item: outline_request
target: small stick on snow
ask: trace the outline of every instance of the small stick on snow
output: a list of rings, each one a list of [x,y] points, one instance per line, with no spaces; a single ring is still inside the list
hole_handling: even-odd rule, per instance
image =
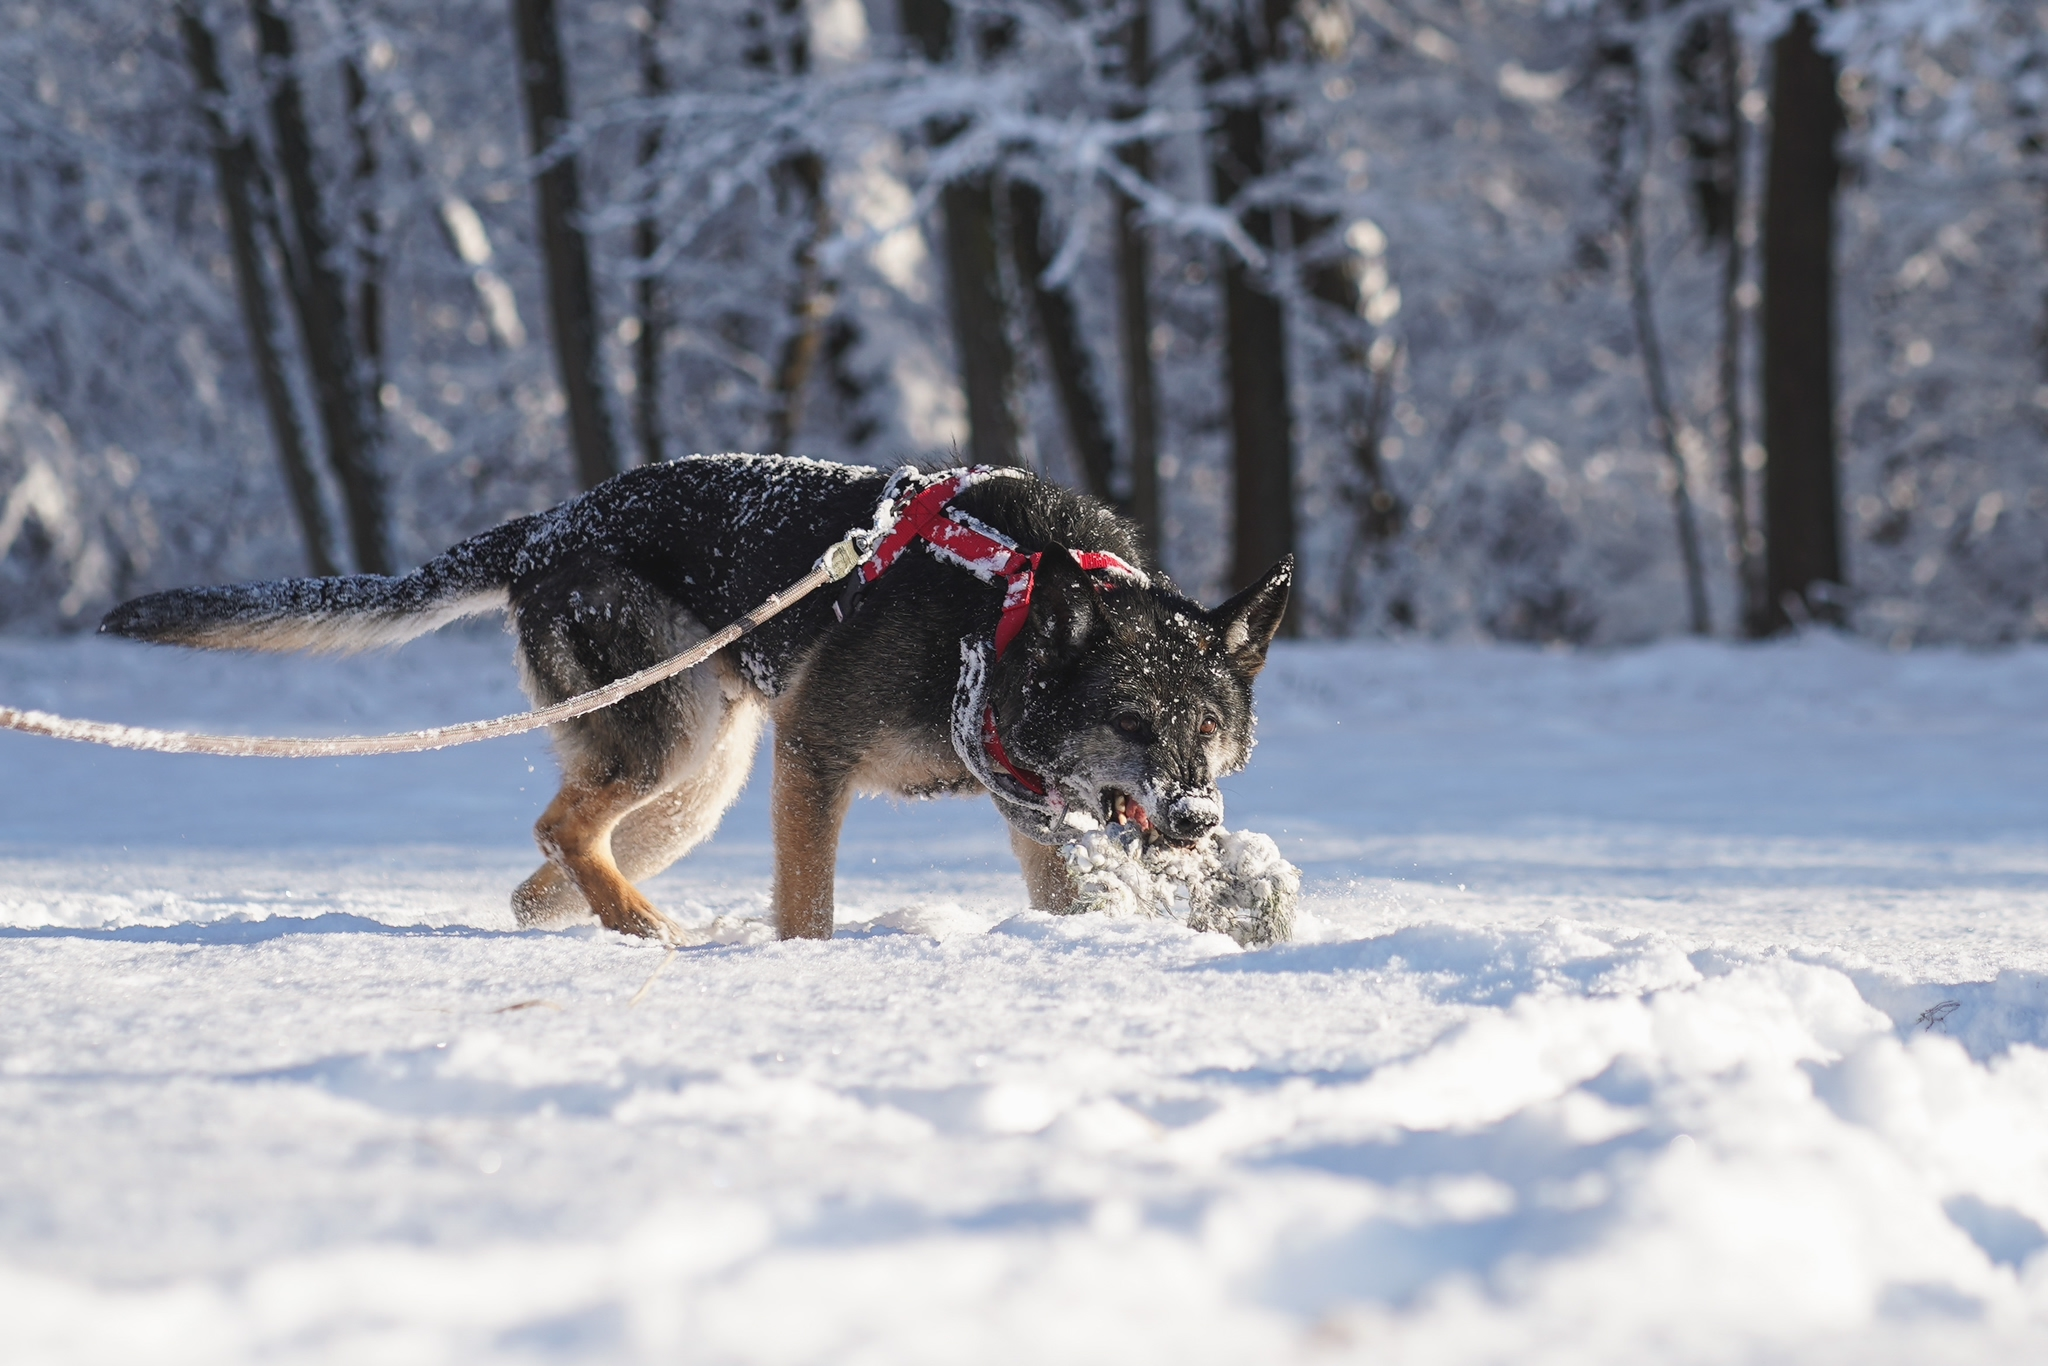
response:
[[[1922,1025],[1927,1032],[1940,1028],[1946,1033],[1946,1022],[1950,1015],[1960,1008],[1961,1003],[1956,1000],[1943,1000],[1918,1015],[1915,1022]]]
[[[672,945],[666,951],[662,959],[628,1003],[628,1010],[636,1008],[647,995],[659,977],[676,955],[677,949]]]

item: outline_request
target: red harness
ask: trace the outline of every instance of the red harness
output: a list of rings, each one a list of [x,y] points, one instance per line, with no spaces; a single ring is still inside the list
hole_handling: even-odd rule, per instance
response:
[[[994,637],[994,655],[999,659],[1026,623],[1041,552],[1025,552],[1010,538],[950,503],[966,487],[1009,472],[991,467],[973,467],[937,481],[914,495],[856,571],[849,589],[852,594],[881,577],[908,549],[922,541],[935,557],[968,570],[983,581],[1004,586],[1002,609]],[[1027,790],[1038,796],[1046,795],[1044,780],[1012,763],[999,738],[992,706],[987,706],[982,719],[982,736],[986,755]],[[1141,584],[1148,582],[1143,572],[1108,552],[1072,550],[1068,552],[1083,570],[1124,577]]]

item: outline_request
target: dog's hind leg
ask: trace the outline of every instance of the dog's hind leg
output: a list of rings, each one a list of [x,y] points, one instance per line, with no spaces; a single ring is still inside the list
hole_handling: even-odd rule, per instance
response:
[[[546,861],[514,890],[511,900],[515,921],[520,928],[538,928],[558,926],[580,919],[590,913],[589,906],[564,868],[551,861]]]
[[[636,783],[618,782],[592,785],[573,781],[566,783],[536,825],[536,838],[551,862],[570,878],[583,901],[607,929],[651,938],[674,939],[679,929],[627,881],[614,859],[611,847],[612,833],[629,813],[646,805],[650,798]]]
[[[711,835],[746,783],[767,716],[759,696],[739,682],[721,657],[701,666],[706,673],[717,671],[722,703],[715,725],[693,729],[672,761],[665,786],[625,815],[611,834],[608,847],[622,878],[634,884],[663,871]],[[512,894],[515,917],[524,928],[570,923],[590,913],[592,909],[565,868],[550,859]]]
[[[758,697],[749,691],[736,696],[730,692],[714,732],[703,740],[678,780],[626,817],[612,837],[612,852],[625,878],[635,883],[661,872],[712,834],[749,779],[754,755],[767,717]]]
[[[615,857],[613,837],[628,818],[704,770],[726,727],[727,714],[745,692],[726,664],[714,662],[660,683],[599,712],[556,726],[552,733],[565,775],[562,789],[536,825],[535,836],[549,862],[514,893],[513,909],[522,926],[560,921],[586,909],[615,931],[653,936],[672,936],[675,926],[633,887]],[[588,557],[514,591],[523,680],[534,701],[546,705],[651,665],[703,639],[703,626],[679,603],[634,572],[600,557]],[[646,841],[628,838],[628,848],[640,849]]]

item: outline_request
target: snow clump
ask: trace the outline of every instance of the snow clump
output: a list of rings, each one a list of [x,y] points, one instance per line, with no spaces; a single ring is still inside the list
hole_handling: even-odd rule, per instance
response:
[[[1066,914],[1096,912],[1118,917],[1180,917],[1192,930],[1224,932],[1245,948],[1285,941],[1292,937],[1301,871],[1286,860],[1270,837],[1254,832],[1213,829],[1191,846],[1176,847],[1155,841],[1148,846],[1135,826],[1106,827],[1069,815],[1077,836],[1060,847],[1060,853],[1079,890]]]

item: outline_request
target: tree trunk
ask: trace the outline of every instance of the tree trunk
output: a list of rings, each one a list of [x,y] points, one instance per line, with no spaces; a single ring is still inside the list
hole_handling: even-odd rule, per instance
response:
[[[1369,554],[1381,569],[1387,566],[1391,544],[1405,526],[1406,510],[1386,473],[1383,445],[1400,349],[1390,336],[1370,341],[1364,317],[1358,257],[1350,256],[1318,264],[1307,272],[1304,281],[1309,293],[1339,314],[1337,348],[1347,379],[1345,433],[1355,482],[1344,492],[1354,511],[1353,533],[1347,547],[1339,591],[1341,619],[1349,630],[1362,610],[1357,584],[1361,563]],[[1333,226],[1296,214],[1296,241],[1310,240]],[[1410,624],[1411,610],[1399,603],[1391,609],[1399,624]]]
[[[1383,457],[1386,424],[1401,355],[1400,347],[1389,338],[1367,350],[1364,367],[1372,386],[1352,415],[1349,443],[1359,483],[1354,505],[1355,529],[1340,590],[1346,629],[1354,628],[1361,610],[1358,582],[1362,559],[1369,552],[1378,571],[1384,574],[1390,569],[1392,544],[1406,524],[1406,508],[1386,475]],[[1406,596],[1395,596],[1387,605],[1388,618],[1398,627],[1412,627],[1414,620],[1413,606]]]
[[[1256,581],[1274,562],[1295,551],[1292,426],[1287,364],[1285,314],[1279,297],[1236,253],[1224,252],[1222,265],[1226,360],[1235,483],[1231,586],[1240,589]],[[1255,101],[1226,104],[1211,139],[1212,176],[1217,204],[1228,205],[1267,170],[1266,106]],[[1280,27],[1293,10],[1289,0],[1258,0],[1256,20],[1244,7],[1233,12],[1203,74],[1212,83],[1254,75],[1278,56]],[[1274,214],[1264,207],[1241,210],[1245,233],[1263,249],[1274,246]],[[1293,635],[1300,614],[1291,611],[1282,630]]]
[[[1676,414],[1669,395],[1667,372],[1655,320],[1638,184],[1625,199],[1625,230],[1633,317],[1656,431],[1671,468],[1673,510],[1687,594],[1690,633],[1703,636],[1712,634],[1702,558],[1689,487],[1688,472],[1677,437]]]
[[[384,261],[382,222],[375,200],[378,163],[368,88],[361,65],[352,56],[341,63],[343,82],[356,156],[352,171],[353,186],[358,205],[358,241],[356,245],[356,318],[358,338],[365,362],[365,384],[371,400],[381,411],[382,363],[383,356],[381,278]]]
[[[186,58],[201,92],[201,108],[212,143],[217,182],[227,223],[239,302],[277,455],[301,530],[309,573],[321,578],[339,573],[332,551],[331,534],[301,420],[291,394],[277,328],[278,322],[256,227],[254,183],[258,167],[256,152],[249,136],[232,134],[221,107],[229,96],[220,67],[215,39],[192,2],[179,6],[178,19]]]
[[[1618,148],[1623,163],[1618,205],[1625,245],[1631,308],[1654,428],[1671,468],[1673,511],[1687,596],[1689,630],[1698,636],[1712,633],[1702,558],[1690,493],[1688,471],[1678,439],[1677,415],[1669,393],[1668,375],[1654,313],[1653,283],[1649,273],[1642,201],[1649,162],[1655,147],[1655,129],[1644,96],[1640,59],[1632,44],[1616,49],[1626,87],[1626,105],[1620,112],[1625,128],[1633,132],[1633,148]]]
[[[863,370],[859,358],[863,338],[858,321],[847,314],[838,314],[824,327],[820,347],[827,382],[838,407],[843,441],[857,451],[875,438],[882,427],[870,407],[871,396],[879,385],[878,377]]]
[[[650,265],[659,247],[659,226],[650,212],[642,216],[635,224],[635,250],[639,265],[636,292],[639,332],[635,340],[636,384],[634,398],[634,426],[643,464],[660,464],[665,456],[661,412],[660,364],[667,331],[667,303],[663,281],[655,277]],[[659,35],[667,15],[667,0],[647,0],[645,26],[640,33],[641,90],[644,98],[655,98],[669,91],[668,75],[659,55]],[[660,153],[662,125],[653,122],[643,133],[638,151],[639,167],[644,175]]]
[[[1736,548],[1742,631],[1753,639],[1769,633],[1769,596],[1761,535],[1755,530],[1749,473],[1744,460],[1745,438],[1742,369],[1743,308],[1740,302],[1745,263],[1742,224],[1744,205],[1747,126],[1741,111],[1742,45],[1731,13],[1724,11],[1709,20],[1711,39],[1719,57],[1719,116],[1726,129],[1725,173],[1727,202],[1721,285],[1721,335],[1719,351],[1719,386],[1724,425],[1724,463],[1731,514],[1731,536]]]
[[[1163,544],[1158,466],[1157,384],[1151,341],[1153,326],[1149,295],[1151,263],[1149,241],[1137,201],[1115,189],[1116,266],[1119,309],[1118,315],[1129,482],[1129,511],[1150,554],[1157,560]],[[1133,92],[1133,100],[1118,112],[1124,118],[1142,117],[1146,106],[1137,96],[1151,81],[1150,0],[1136,0],[1123,36],[1124,80]],[[1151,148],[1135,141],[1119,149],[1120,158],[1137,175],[1148,180],[1152,172]]]
[[[951,320],[970,426],[969,455],[974,464],[1022,464],[1015,406],[1015,358],[1008,334],[1008,321],[1000,270],[996,217],[991,177],[985,173],[947,186],[941,194]]]
[[[1763,230],[1763,402],[1766,451],[1765,496],[1768,609],[1774,630],[1791,626],[1795,614],[1832,622],[1843,620],[1837,587],[1842,584],[1834,422],[1833,311],[1834,195],[1839,172],[1834,142],[1843,123],[1834,58],[1817,50],[1814,19],[1801,12],[1775,46]]]
[[[1742,47],[1731,10],[1721,8],[1696,19],[1687,30],[1674,56],[1676,122],[1686,143],[1696,216],[1706,246],[1721,253],[1720,334],[1717,346],[1718,401],[1723,427],[1722,475],[1732,561],[1736,569],[1738,628],[1750,638],[1769,633],[1762,535],[1754,526],[1751,474],[1744,460],[1747,433],[1744,414],[1742,360],[1745,319],[1740,295],[1745,268],[1744,223],[1747,193],[1745,182],[1747,127],[1742,111]]]
[[[832,215],[826,192],[826,164],[817,153],[806,151],[789,158],[781,168],[784,178],[794,186],[804,205],[809,224],[795,254],[795,279],[789,298],[789,332],[779,356],[775,374],[775,406],[772,430],[773,449],[787,452],[802,424],[805,394],[820,351],[825,325],[833,312],[837,283],[824,273],[817,251],[832,232]]]
[[[1112,478],[1115,459],[1115,445],[1091,356],[1081,332],[1076,305],[1067,285],[1049,286],[1043,278],[1053,258],[1046,241],[1046,209],[1043,193],[1033,184],[1018,179],[1009,185],[1011,246],[1018,279],[1032,300],[1036,322],[1046,353],[1076,466],[1088,494],[1105,502],[1113,502]]]
[[[536,199],[552,332],[579,480],[586,490],[620,472],[620,463],[605,403],[599,344],[600,331],[587,240],[580,223],[580,195],[576,161],[572,155],[561,155],[536,177]],[[535,158],[547,157],[570,121],[567,79],[553,0],[512,0],[530,147]]]
[[[386,538],[384,485],[380,465],[381,423],[366,388],[343,278],[334,263],[334,246],[320,191],[313,177],[314,149],[295,66],[295,37],[275,0],[252,0],[258,45],[270,90],[269,111],[294,239],[291,257],[294,302],[330,461],[341,489],[357,569],[369,573],[390,573],[392,566]]]
[[[1125,420],[1125,444],[1129,475],[1129,511],[1149,552],[1157,559],[1163,546],[1162,509],[1158,462],[1158,412],[1156,374],[1151,341],[1153,326],[1149,295],[1151,260],[1147,231],[1140,221],[1138,202],[1116,191],[1116,263],[1119,309],[1118,320]],[[1150,150],[1138,146],[1125,154],[1133,172],[1150,177]]]
[[[837,281],[825,273],[818,251],[834,230],[827,190],[827,165],[819,154],[809,148],[785,157],[775,169],[779,208],[787,210],[784,198],[793,195],[806,222],[793,256],[794,279],[787,298],[787,331],[774,369],[770,448],[786,453],[802,425],[805,398],[836,300]],[[799,78],[809,72],[809,49],[803,0],[767,0],[774,18],[752,10],[748,19],[758,24],[762,37],[750,48],[749,61],[758,66]]]
[[[1230,256],[1224,265],[1224,302],[1235,496],[1234,501],[1232,587],[1248,586],[1278,559],[1293,552],[1295,540],[1292,477],[1292,436],[1285,348],[1285,317],[1279,300],[1259,283],[1242,261]],[[1247,216],[1246,230],[1259,245],[1270,245],[1270,228],[1258,221],[1269,216],[1257,213]]]
[[[1021,465],[1020,432],[1014,406],[1016,363],[1010,340],[1001,272],[992,178],[986,172],[948,184],[940,193],[949,305],[958,367],[968,409],[970,459],[977,464]],[[955,14],[947,0],[901,0],[900,13],[904,32],[917,41],[927,60],[936,63],[951,59],[956,45]],[[957,127],[932,129],[933,142],[940,145],[957,135]]]

